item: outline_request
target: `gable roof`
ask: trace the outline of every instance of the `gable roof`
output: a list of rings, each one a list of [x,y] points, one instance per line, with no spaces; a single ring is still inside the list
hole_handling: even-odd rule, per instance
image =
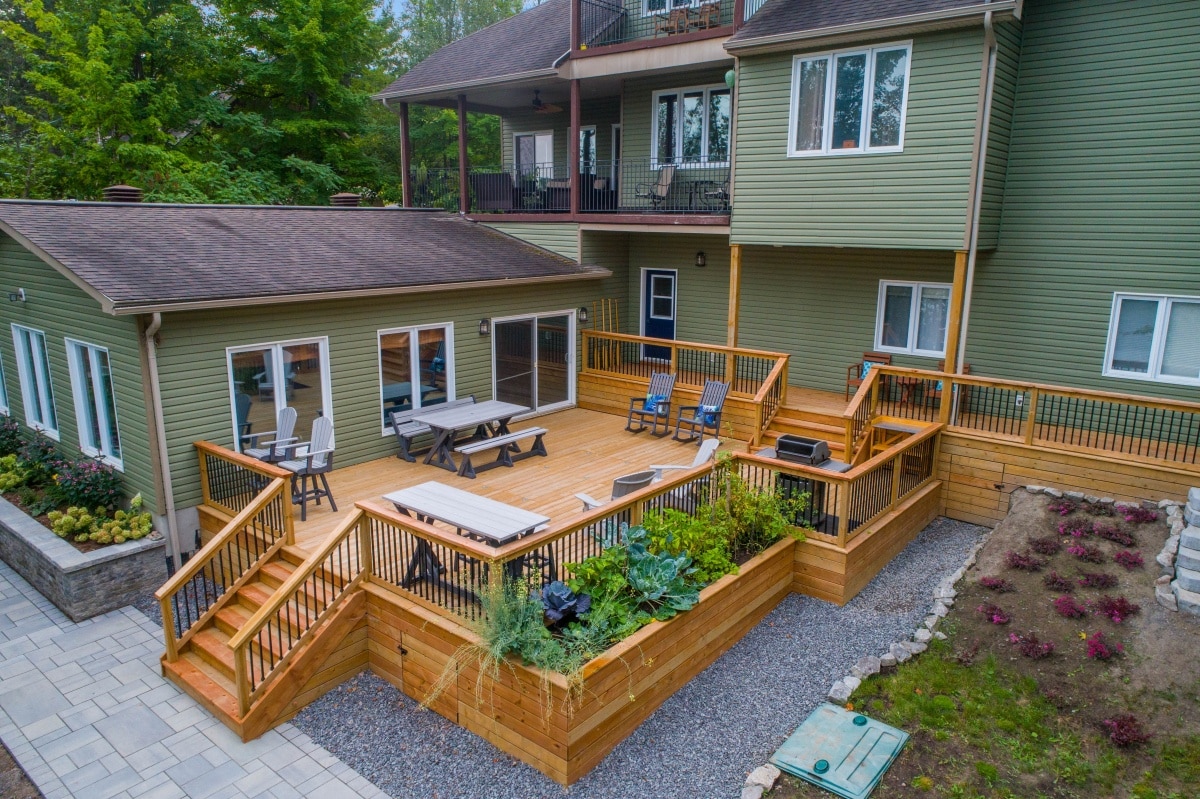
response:
[[[0,200],[0,228],[96,299],[107,313],[123,314],[210,307],[279,303],[340,297],[422,292],[471,287],[600,278],[612,274],[608,269],[583,265],[454,214],[399,209],[304,207],[183,205]]]
[[[570,50],[570,0],[547,0],[547,1],[442,47],[378,93],[376,97],[386,99],[397,98],[477,84],[556,75],[556,65]]]
[[[881,28],[944,24],[952,20],[980,16],[987,12],[1012,12],[1017,4],[1015,0],[874,0],[769,0],[726,44],[727,50],[734,51],[790,41],[840,35]]]

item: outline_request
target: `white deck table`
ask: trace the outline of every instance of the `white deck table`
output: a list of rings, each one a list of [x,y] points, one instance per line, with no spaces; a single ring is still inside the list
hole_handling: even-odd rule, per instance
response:
[[[496,400],[482,402],[440,410],[435,406],[428,411],[413,415],[413,420],[428,425],[434,436],[434,443],[423,462],[456,472],[458,468],[453,456],[453,449],[458,431],[475,428],[475,438],[481,439],[509,433],[508,424],[512,417],[530,411],[529,407]],[[519,451],[512,443],[513,451]]]

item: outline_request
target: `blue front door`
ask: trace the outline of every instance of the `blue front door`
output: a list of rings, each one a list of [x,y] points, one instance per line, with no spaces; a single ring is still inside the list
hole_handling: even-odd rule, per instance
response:
[[[673,340],[675,336],[676,302],[676,272],[667,270],[644,270],[643,275],[642,329],[645,336]],[[643,358],[669,360],[671,351],[667,348],[648,345],[643,345]]]

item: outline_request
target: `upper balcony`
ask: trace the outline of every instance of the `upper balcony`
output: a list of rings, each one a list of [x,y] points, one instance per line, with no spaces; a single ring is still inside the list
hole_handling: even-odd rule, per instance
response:
[[[573,0],[579,26],[572,55],[578,57],[616,50],[675,44],[697,39],[727,36],[733,32],[734,17],[741,0],[622,0]]]

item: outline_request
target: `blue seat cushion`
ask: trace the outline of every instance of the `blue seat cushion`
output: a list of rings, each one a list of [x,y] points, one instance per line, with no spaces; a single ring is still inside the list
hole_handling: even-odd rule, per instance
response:
[[[716,424],[716,416],[719,411],[719,407],[714,405],[700,405],[699,410],[703,416],[704,424],[712,426]]]
[[[654,394],[647,394],[642,408],[647,411],[656,412],[660,404],[665,401],[665,396]]]
[[[868,361],[864,361],[862,365],[860,376],[860,380],[865,380],[867,377],[872,367],[884,365],[879,363]]]

